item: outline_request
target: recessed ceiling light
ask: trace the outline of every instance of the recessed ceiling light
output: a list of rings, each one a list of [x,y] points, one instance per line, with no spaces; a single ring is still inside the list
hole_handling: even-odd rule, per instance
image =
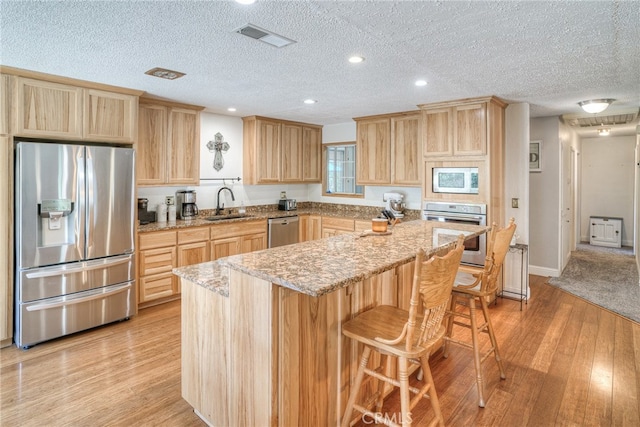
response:
[[[416,86],[420,87],[425,86],[427,85],[427,81],[423,80],[417,80],[415,83]]]
[[[174,71],[162,68],[156,67],[145,72],[145,74],[161,78],[172,80],[182,77],[187,74],[180,72]]]
[[[352,63],[359,63],[363,62],[365,58],[361,56],[353,56],[349,58],[349,62]]]
[[[229,107],[227,110],[227,111],[232,112],[236,112],[236,108],[232,107]]]
[[[317,103],[317,100],[311,99],[308,99],[304,100],[304,103],[307,104],[313,104]]]
[[[598,129],[598,135],[601,136],[609,136],[610,134],[610,128],[601,128],[603,129]]]
[[[255,0],[234,0],[238,3],[244,5],[249,5],[255,3]]]

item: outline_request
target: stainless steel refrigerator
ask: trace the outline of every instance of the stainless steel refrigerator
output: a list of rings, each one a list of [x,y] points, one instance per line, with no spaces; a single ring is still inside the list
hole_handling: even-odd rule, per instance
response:
[[[16,143],[15,196],[15,257],[16,261],[15,288],[15,342],[18,347],[27,348],[37,343],[108,323],[128,318],[136,313],[134,270],[134,149],[97,145],[83,145],[21,141]]]

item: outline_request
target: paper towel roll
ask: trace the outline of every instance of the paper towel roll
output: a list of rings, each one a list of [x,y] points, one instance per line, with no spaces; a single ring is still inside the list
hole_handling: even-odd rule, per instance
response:
[[[156,212],[156,221],[162,223],[167,221],[167,205],[163,203],[161,203],[157,205]]]

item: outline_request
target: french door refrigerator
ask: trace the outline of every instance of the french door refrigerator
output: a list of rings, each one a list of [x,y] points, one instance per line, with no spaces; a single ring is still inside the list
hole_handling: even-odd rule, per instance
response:
[[[97,145],[78,145],[67,143],[20,141],[16,143],[15,184],[15,342],[18,347],[27,348],[37,343],[126,318],[136,314],[134,271],[134,149]]]

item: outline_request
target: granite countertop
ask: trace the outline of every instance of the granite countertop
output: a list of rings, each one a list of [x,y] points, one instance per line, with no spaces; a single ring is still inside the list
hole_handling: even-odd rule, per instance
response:
[[[247,207],[246,216],[239,218],[233,218],[210,221],[204,218],[214,216],[215,209],[201,210],[197,219],[187,220],[179,220],[168,222],[154,222],[138,226],[138,233],[206,226],[217,224],[225,224],[264,219],[278,218],[295,215],[317,215],[368,220],[379,215],[383,207],[362,206],[322,203],[300,202],[298,210],[288,211],[277,210],[277,205],[266,205],[258,207]],[[421,210],[406,210],[405,215],[405,220],[411,220],[420,219]],[[231,213],[237,214],[235,207]],[[220,215],[224,217],[229,215]]]
[[[216,261],[174,269],[175,274],[228,297],[228,269],[231,268],[311,296],[320,296],[415,260],[418,249],[423,248],[429,256],[439,249],[444,249],[453,245],[458,235],[462,233],[470,237],[479,235],[487,231],[488,227],[418,220],[398,224],[391,229],[391,235],[372,235],[359,232],[354,232],[323,239],[298,243],[293,251],[291,245],[222,258]]]

